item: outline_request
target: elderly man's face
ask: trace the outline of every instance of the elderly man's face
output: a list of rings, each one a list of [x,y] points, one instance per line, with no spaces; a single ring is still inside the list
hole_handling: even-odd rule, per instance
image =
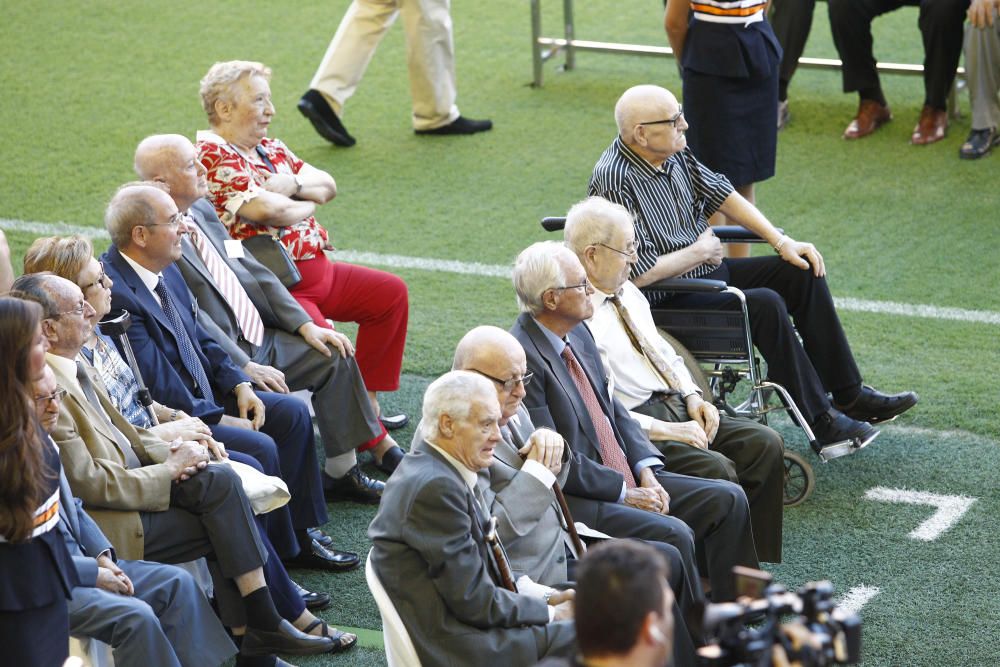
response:
[[[687,146],[685,132],[688,126],[681,107],[675,98],[668,91],[663,91],[663,95],[652,104],[638,120],[636,131],[636,140],[645,152],[660,162],[681,151]]]
[[[607,294],[614,294],[629,279],[632,268],[637,260],[635,233],[631,223],[623,224],[616,221],[608,221],[608,228],[613,231],[607,243],[592,245],[593,250],[587,253],[586,271],[591,283],[599,290]]]
[[[495,448],[500,439],[499,421],[501,414],[499,404],[494,395],[482,394],[470,397],[470,412],[466,419],[448,419],[450,430],[447,446],[451,455],[471,471],[476,472],[492,465]]]
[[[170,195],[180,209],[187,210],[194,202],[208,194],[207,171],[198,159],[197,149],[186,139],[182,144],[179,141],[168,160],[161,177],[170,190]]]
[[[53,345],[64,351],[77,353],[91,334],[93,327],[92,323],[96,313],[93,307],[85,300],[81,289],[75,284],[61,278],[54,277],[49,279],[58,283],[50,294],[59,310],[57,316],[48,320],[51,324],[56,336],[56,341]]]
[[[181,241],[184,235],[188,230],[183,217],[172,198],[164,192],[157,191],[151,202],[154,213],[152,222],[143,226],[145,230],[143,251],[146,257],[155,264],[155,268],[147,267],[155,271],[159,271],[180,259],[182,255]]]
[[[498,400],[501,410],[500,425],[505,425],[510,418],[517,412],[526,393],[524,382],[524,378],[527,372],[526,359],[523,349],[518,346],[507,349],[498,347],[487,357],[478,361],[473,367],[468,369],[480,373],[492,381],[496,387]]]
[[[234,87],[233,112],[229,125],[238,137],[237,143],[250,148],[256,146],[267,134],[268,128],[275,111],[271,98],[271,93],[268,81],[259,75],[241,78]]]
[[[565,286],[558,287],[553,289],[554,301],[555,306],[553,314],[575,324],[589,319],[593,314],[593,306],[589,297],[594,293],[594,287],[590,282],[582,265],[575,255],[560,255],[558,260],[562,266],[565,278]]]
[[[51,433],[57,423],[63,392],[58,386],[54,373],[49,367],[45,366],[41,377],[34,382],[34,398],[37,416],[41,425],[46,432]]]

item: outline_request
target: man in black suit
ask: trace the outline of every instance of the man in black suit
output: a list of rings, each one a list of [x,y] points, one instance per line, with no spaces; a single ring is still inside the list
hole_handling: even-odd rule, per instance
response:
[[[371,449],[381,467],[390,468],[403,454],[380,422],[368,398],[350,339],[336,331],[318,327],[274,274],[251,255],[241,243],[230,238],[207,196],[206,173],[190,140],[180,135],[153,135],[141,141],[135,153],[135,168],[141,179],[165,183],[179,211],[186,213],[189,233],[182,241],[182,255],[176,264],[199,305],[199,321],[238,366],[253,380],[259,390],[283,393],[303,389],[312,390],[314,410],[326,455],[324,484],[329,500],[348,499],[377,504],[384,484],[365,475],[358,466],[354,448]]]
[[[529,370],[535,375],[524,401],[536,425],[548,425],[561,434],[578,457],[600,465],[573,466],[564,488],[575,518],[601,531],[605,523],[619,531],[621,522],[635,523],[641,531],[632,536],[669,542],[679,548],[692,533],[711,585],[714,600],[733,599],[735,592],[730,570],[736,565],[758,568],[746,496],[740,487],[728,481],[700,479],[663,471],[663,458],[620,402],[608,394],[608,382],[594,338],[584,323],[593,312],[590,296],[593,290],[577,257],[559,242],[535,243],[520,254],[514,268],[514,284],[523,311],[510,331],[525,349]]]
[[[550,655],[570,655],[574,637],[572,625],[563,621],[572,613],[569,603],[516,593],[505,588],[493,563],[485,538],[486,506],[477,488],[477,473],[492,464],[495,448],[500,439],[500,407],[493,387],[483,376],[464,371],[452,371],[431,383],[424,395],[422,421],[423,447],[408,453],[386,486],[383,502],[368,531],[373,543],[371,563],[405,625],[423,665],[528,665]]]
[[[270,535],[289,564],[338,571],[350,570],[359,564],[358,555],[329,549],[309,532],[328,521],[315,449],[313,425],[306,405],[294,397],[268,392],[256,393],[249,379],[196,321],[197,305],[174,263],[181,255],[180,239],[188,232],[183,216],[160,184],[134,184],[121,188],[112,199],[106,213],[106,223],[113,242],[103,259],[106,276],[112,280],[112,308],[128,310],[132,319],[127,334],[140,369],[154,399],[197,417],[208,424],[214,438],[233,450],[250,455],[260,463],[265,473],[282,477],[292,493],[288,509],[295,535],[282,542]]]

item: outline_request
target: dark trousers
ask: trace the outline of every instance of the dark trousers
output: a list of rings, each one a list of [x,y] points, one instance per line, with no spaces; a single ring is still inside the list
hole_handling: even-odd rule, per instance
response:
[[[827,0],[833,40],[843,62],[843,92],[881,89],[874,56],[871,23],[875,17],[905,6],[920,6],[918,25],[921,32],[925,56],[924,61],[925,104],[939,110],[947,109],[947,98],[955,76],[962,49],[965,14],[970,4],[969,0]]]
[[[769,18],[773,30],[783,50],[783,55],[779,72],[779,100],[787,99],[787,88],[796,70],[799,58],[802,56],[811,28],[815,6],[815,0],[772,0]]]
[[[785,387],[808,421],[812,423],[831,407],[827,392],[835,392],[860,386],[862,379],[839,319],[825,278],[815,278],[811,271],[798,269],[777,256],[740,259],[724,259],[722,265],[703,278],[721,280],[745,292],[754,344],[767,363],[769,379]],[[701,306],[723,308],[737,308],[735,298],[725,294],[677,294],[669,298],[669,304],[681,307]]]
[[[30,665],[34,667],[61,667],[68,656],[69,638],[69,622],[66,598],[58,598],[53,603],[35,608],[0,611],[0,648],[3,656],[2,661],[4,665]]]
[[[784,469],[783,462],[783,440],[777,432],[752,420],[722,414],[718,431],[708,450],[673,441],[652,441],[665,457],[665,468],[674,473],[709,479],[721,479],[739,483],[744,490],[749,504],[754,540],[758,557],[762,561],[781,562]],[[690,420],[683,400],[676,394],[670,394],[641,405],[633,410],[667,422],[678,423]]]
[[[307,406],[297,397],[269,392],[257,392],[265,407],[265,422],[260,431],[216,425],[210,427],[214,437],[230,449],[247,454],[258,460],[266,474],[279,476],[285,481],[291,494],[288,506],[293,527],[300,530],[325,524],[328,519],[316,451],[314,430]],[[231,396],[226,405],[226,414],[238,414]]]

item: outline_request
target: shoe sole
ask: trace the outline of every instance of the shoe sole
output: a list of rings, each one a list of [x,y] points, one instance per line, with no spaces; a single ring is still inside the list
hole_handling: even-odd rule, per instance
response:
[[[323,138],[340,147],[350,147],[355,145],[356,141],[353,137],[349,137],[331,130],[328,126],[324,118],[309,104],[300,103],[297,107],[301,114],[309,120],[318,134]]]

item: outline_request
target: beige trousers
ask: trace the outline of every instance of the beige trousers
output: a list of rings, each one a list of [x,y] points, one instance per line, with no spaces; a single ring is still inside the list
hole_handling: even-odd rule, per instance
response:
[[[455,103],[456,93],[452,23],[450,15],[450,0],[354,0],[342,20],[309,87],[323,93],[333,101],[335,112],[342,116],[343,106],[356,89],[379,43],[398,15],[402,15],[405,34],[413,113],[412,118],[413,127],[418,130],[433,129],[450,123],[460,115]]]
[[[975,28],[970,24],[966,24],[965,45],[965,59],[972,113],[972,128],[977,130],[1000,126],[1000,100],[997,95],[1000,90],[1000,16],[995,14],[993,27]]]

